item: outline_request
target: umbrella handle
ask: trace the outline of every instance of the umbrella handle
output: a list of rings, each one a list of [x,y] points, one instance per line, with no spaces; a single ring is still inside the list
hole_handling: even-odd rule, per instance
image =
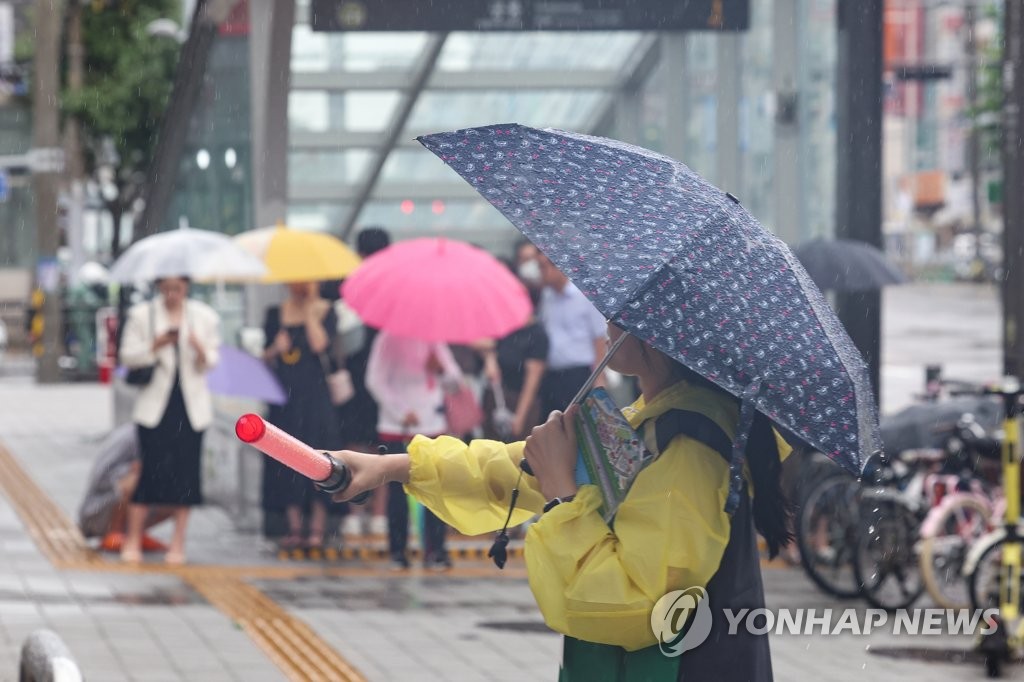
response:
[[[613,355],[628,337],[628,333],[623,333],[610,347],[601,361],[597,366],[572,400],[567,408],[577,404],[581,404],[584,399],[591,389],[594,383],[606,367]],[[520,467],[523,472],[532,476],[533,472],[527,460],[525,458],[521,460]]]

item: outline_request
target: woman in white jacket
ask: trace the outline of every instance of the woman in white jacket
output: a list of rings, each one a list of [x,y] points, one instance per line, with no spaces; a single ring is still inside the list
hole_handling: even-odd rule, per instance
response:
[[[142,535],[149,507],[172,507],[175,527],[165,561],[172,564],[185,563],[184,542],[190,507],[201,503],[200,458],[203,432],[213,421],[212,397],[207,385],[206,372],[217,363],[220,343],[219,317],[210,307],[200,302],[188,299],[189,280],[177,277],[157,280],[159,295],[149,302],[137,304],[129,311],[121,344],[120,361],[128,369],[153,366],[152,378],[141,390],[134,408],[133,419],[137,427],[142,456],[140,479],[129,507],[127,530],[121,558],[132,563],[140,560]]]

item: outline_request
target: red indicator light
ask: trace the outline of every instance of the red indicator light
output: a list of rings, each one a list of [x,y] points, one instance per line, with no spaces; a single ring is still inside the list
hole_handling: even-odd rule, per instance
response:
[[[238,419],[236,423],[235,430],[237,437],[244,442],[248,443],[252,443],[262,438],[265,433],[266,429],[265,423],[261,417],[255,414],[245,414]]]

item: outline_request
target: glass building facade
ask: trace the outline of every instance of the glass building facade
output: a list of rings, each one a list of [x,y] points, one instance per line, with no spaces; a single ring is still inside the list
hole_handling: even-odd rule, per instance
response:
[[[419,134],[499,122],[514,122],[610,136],[641,144],[680,159],[738,197],[767,226],[792,243],[832,231],[835,211],[836,0],[750,0],[750,28],[742,33],[560,32],[451,32],[434,61],[426,64],[433,38],[427,33],[323,33],[310,30],[308,0],[297,0],[291,44],[287,158],[265,161],[286,164],[288,175],[287,221],[294,228],[329,231],[351,238],[361,226],[383,225],[400,238],[446,233],[504,253],[518,236],[501,215],[413,139]],[[253,194],[250,26],[221,32],[215,43],[201,99],[192,115],[173,200],[163,221],[164,228],[176,227],[183,218],[191,225],[232,234],[255,227]],[[32,262],[22,233],[6,226],[7,262]],[[780,46],[787,48],[793,73],[780,73]],[[428,74],[422,91],[412,91],[416,73],[425,68]],[[405,121],[397,121],[409,97],[414,99]],[[388,136],[402,123],[393,146]]]
[[[751,27],[741,34],[694,33],[669,35],[635,32],[569,32],[449,33],[433,65],[424,65],[431,37],[424,33],[323,33],[310,30],[307,7],[300,1],[292,37],[292,86],[289,95],[289,224],[298,228],[337,232],[354,218],[354,226],[383,225],[400,238],[444,233],[505,252],[517,236],[501,215],[414,141],[415,135],[506,121],[618,137],[675,156],[715,182],[731,181],[730,188],[756,216],[791,242],[832,231],[835,208],[835,0],[751,0]],[[779,198],[774,181],[779,169],[776,140],[779,134],[796,135],[791,171],[797,195]],[[780,38],[797,45],[796,71],[789,83],[781,83],[773,65],[773,48]],[[731,75],[739,85],[736,97],[722,100],[722,40],[740,52]],[[796,108],[790,130],[779,132],[779,93],[792,92]],[[616,110],[621,98],[636,98],[637,119],[626,131]],[[384,146],[407,96],[416,98],[393,147]],[[778,224],[775,207],[779,201],[798,203],[797,224]],[[722,179],[718,166],[724,144],[732,148],[739,170]],[[388,155],[363,205],[354,203],[382,153]],[[412,92],[415,72],[429,66],[429,76],[421,92]],[[665,49],[667,40],[683,41],[683,59],[674,62],[680,51]],[[734,129],[724,131],[720,119],[730,106]],[[781,22],[774,16],[781,4],[793,15]],[[682,138],[682,145],[668,143],[671,137]]]

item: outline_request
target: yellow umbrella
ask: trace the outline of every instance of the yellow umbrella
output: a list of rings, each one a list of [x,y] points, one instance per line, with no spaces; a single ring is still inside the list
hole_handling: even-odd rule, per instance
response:
[[[237,244],[263,261],[268,271],[260,281],[279,283],[341,279],[353,272],[360,263],[360,257],[342,241],[330,234],[289,229],[280,223],[274,227],[251,230],[235,236]]]

